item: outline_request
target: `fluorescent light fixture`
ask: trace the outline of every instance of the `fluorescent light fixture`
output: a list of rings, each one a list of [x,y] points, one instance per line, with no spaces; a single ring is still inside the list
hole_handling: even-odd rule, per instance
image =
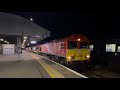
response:
[[[38,43],[36,42],[38,41],[32,41],[29,43],[34,44]]]
[[[37,36],[34,37],[41,37],[39,36],[35,35]]]

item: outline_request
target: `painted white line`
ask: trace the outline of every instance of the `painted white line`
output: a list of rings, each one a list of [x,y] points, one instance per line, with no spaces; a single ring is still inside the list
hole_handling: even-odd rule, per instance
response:
[[[99,78],[99,77],[93,74],[90,74],[93,76],[97,78]]]
[[[46,59],[56,64],[61,66],[62,67],[66,69],[79,76],[85,78],[89,78],[85,76],[71,69],[60,64],[47,58],[43,56],[36,54],[37,55]]]

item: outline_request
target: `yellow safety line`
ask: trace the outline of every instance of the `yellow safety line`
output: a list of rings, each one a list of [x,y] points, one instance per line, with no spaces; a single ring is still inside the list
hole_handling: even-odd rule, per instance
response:
[[[38,58],[36,58],[32,55],[29,53],[31,56],[41,64],[51,77],[52,78],[56,78],[44,65],[40,62],[36,59]],[[64,76],[63,75],[63,77],[64,77]]]
[[[77,72],[72,70],[72,69],[66,67],[58,63],[47,58],[43,56],[39,56],[46,59],[58,65],[59,65],[64,68],[77,75],[84,78],[89,78]]]
[[[33,56],[30,54],[31,56],[41,64],[51,77],[51,78],[55,78],[54,74],[53,76],[52,73],[50,73],[48,69],[40,62]]]

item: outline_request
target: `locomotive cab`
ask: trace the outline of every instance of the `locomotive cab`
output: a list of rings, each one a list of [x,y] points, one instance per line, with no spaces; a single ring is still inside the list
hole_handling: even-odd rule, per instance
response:
[[[73,61],[89,61],[90,59],[90,55],[89,42],[88,41],[83,39],[82,41],[81,39],[77,37],[78,38],[74,38],[68,41],[67,44],[67,49],[66,58],[68,62]]]

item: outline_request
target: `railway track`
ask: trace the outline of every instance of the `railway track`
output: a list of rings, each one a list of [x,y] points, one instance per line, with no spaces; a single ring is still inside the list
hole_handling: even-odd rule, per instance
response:
[[[88,77],[89,78],[120,78],[120,72],[119,74],[120,71],[116,71],[117,69],[116,70],[112,68],[105,67],[101,66],[95,66],[98,68],[94,68],[90,70],[80,71],[78,67],[76,68],[77,67],[73,67],[65,66],[81,74],[83,74],[83,75]],[[47,56],[46,58],[48,58]],[[58,61],[57,63],[59,63]]]
[[[74,67],[70,66],[63,65],[77,72],[86,76],[90,78],[102,78],[104,77],[97,74],[93,73],[90,71],[81,72],[79,69],[79,68]],[[57,63],[61,64],[58,62],[57,62]],[[47,57],[46,56],[46,58],[47,58]],[[50,58],[49,57],[49,59],[50,59]],[[55,60],[55,62],[56,62],[56,61]]]
[[[80,74],[82,74],[90,78],[120,78],[120,73],[112,71],[107,70],[109,69],[103,69],[105,70],[102,69],[100,70],[95,70],[83,72]]]
[[[113,67],[111,71],[110,67],[108,70],[108,67],[104,67],[100,66],[99,68],[94,68],[90,70],[80,71],[79,71],[77,67],[77,69],[75,68],[70,68],[77,72],[83,75],[88,77],[89,78],[120,78],[120,73],[119,69],[114,70],[116,69],[114,68],[113,70]]]
[[[82,74],[90,78],[102,78],[102,76],[99,76],[90,72],[83,72],[80,74]]]

